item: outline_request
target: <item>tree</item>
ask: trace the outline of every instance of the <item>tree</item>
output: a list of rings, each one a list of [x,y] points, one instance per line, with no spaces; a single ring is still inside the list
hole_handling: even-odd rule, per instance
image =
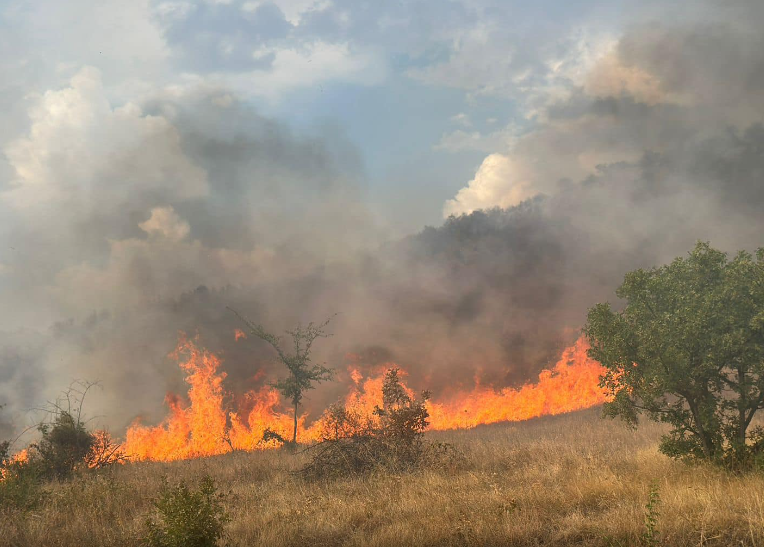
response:
[[[754,254],[740,251],[732,260],[706,243],[698,243],[686,258],[679,257],[666,266],[629,272],[615,294],[626,301],[622,311],[614,311],[609,304],[599,304],[589,310],[585,332],[591,345],[589,355],[606,367],[600,383],[612,398],[605,405],[605,415],[622,418],[635,427],[640,413],[673,427],[661,440],[661,451],[673,457],[710,460],[738,466],[757,458],[764,450],[762,429],[748,430],[754,415],[764,404],[764,248]]]
[[[271,385],[282,393],[292,404],[294,413],[294,422],[292,443],[296,444],[297,439],[298,409],[304,396],[305,391],[315,388],[314,384],[333,379],[334,370],[320,364],[311,364],[311,352],[313,344],[318,338],[326,338],[330,336],[324,330],[333,317],[318,325],[311,322],[305,327],[299,325],[293,330],[287,332],[292,338],[292,353],[285,351],[282,347],[281,337],[266,332],[262,326],[247,319],[231,308],[228,308],[234,313],[247,325],[253,335],[268,343],[277,353],[279,361],[286,366],[289,372],[289,376],[276,382]]]

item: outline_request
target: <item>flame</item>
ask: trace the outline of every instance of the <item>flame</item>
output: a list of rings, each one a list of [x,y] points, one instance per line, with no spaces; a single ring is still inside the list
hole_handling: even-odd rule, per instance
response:
[[[177,350],[171,354],[179,360],[179,366],[187,373],[188,402],[172,394],[165,396],[170,413],[159,426],[147,427],[135,422],[128,430],[123,450],[131,459],[168,461],[221,454],[235,450],[256,450],[278,446],[278,441],[262,442],[263,434],[268,428],[285,438],[292,437],[293,415],[283,411],[279,392],[269,387],[247,393],[238,403],[235,411],[227,411],[224,402],[223,381],[227,375],[220,370],[221,360],[205,349],[198,347],[195,341],[181,336]],[[472,390],[444,400],[429,401],[430,429],[441,430],[473,427],[480,424],[523,420],[544,415],[553,415],[598,405],[605,401],[604,391],[599,386],[599,377],[603,371],[602,366],[587,356],[588,344],[580,338],[575,345],[565,350],[559,362],[550,370],[541,371],[536,383],[529,383],[517,389],[509,388],[499,390],[479,385]],[[384,373],[365,378],[356,368],[349,370],[352,384],[345,400],[345,407],[361,416],[371,417],[375,407],[381,405]],[[307,426],[307,413],[298,417],[298,440],[305,442],[319,440],[323,428],[320,419]]]
[[[544,415],[554,415],[591,407],[606,402],[605,392],[599,385],[599,378],[605,369],[598,363],[587,356],[589,346],[582,337],[575,345],[565,350],[561,358],[552,369],[541,371],[537,383],[525,385],[518,389],[506,388],[499,391],[479,386],[467,394],[449,402],[429,403],[430,423],[432,429],[440,430],[470,427],[504,421],[520,421]]]
[[[358,386],[363,377],[362,373],[357,369],[353,367],[349,368],[350,376],[355,385]]]
[[[22,450],[13,455],[9,459],[2,463],[7,466],[18,463],[23,464],[29,461],[29,453],[28,449],[22,449]],[[0,468],[0,481],[4,480],[7,474],[7,470]]]
[[[222,383],[226,375],[222,372],[218,372],[221,362],[216,356],[205,350],[199,349],[193,341],[181,335],[177,349],[172,355],[179,359],[179,366],[187,373],[186,381],[190,386],[188,393],[190,404],[186,405],[176,396],[168,394],[165,399],[171,414],[158,427],[148,428],[136,423],[128,429],[125,444],[126,453],[137,459],[172,460],[219,454],[226,452],[224,437],[226,429],[226,417],[223,407],[223,394]]]
[[[239,341],[241,339],[246,339],[247,337],[246,333],[240,329],[239,330],[238,328],[234,330],[235,341]]]

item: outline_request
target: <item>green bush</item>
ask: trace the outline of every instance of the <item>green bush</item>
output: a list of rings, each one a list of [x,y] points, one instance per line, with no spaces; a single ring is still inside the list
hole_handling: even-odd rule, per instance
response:
[[[658,528],[658,524],[660,497],[657,484],[652,484],[650,488],[648,501],[645,507],[645,529],[642,536],[643,544],[647,547],[657,547],[660,543],[660,534]]]
[[[9,509],[19,509],[24,510],[31,509],[38,505],[44,496],[41,479],[35,468],[24,462],[9,462],[5,460],[0,469],[0,510]]]
[[[146,540],[149,547],[214,547],[223,536],[224,528],[229,519],[222,504],[222,495],[218,494],[213,480],[206,474],[200,481],[198,490],[192,490],[182,481],[176,486],[169,485],[165,479],[160,496],[153,502],[157,513],[154,518],[149,517],[146,523],[148,531]]]
[[[11,444],[8,440],[0,442],[0,466],[7,460],[9,459],[10,455],[10,448]]]
[[[30,454],[30,463],[43,478],[61,480],[69,477],[76,470],[84,466],[86,458],[90,452],[95,440],[94,436],[85,428],[84,423],[68,412],[62,411],[55,416],[51,424],[41,424],[38,428],[42,435],[41,440],[33,445]]]

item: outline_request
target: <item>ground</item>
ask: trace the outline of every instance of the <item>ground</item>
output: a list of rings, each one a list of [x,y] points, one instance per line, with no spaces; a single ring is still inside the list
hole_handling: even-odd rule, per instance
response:
[[[661,546],[764,545],[764,475],[733,475],[709,466],[690,466],[668,459],[656,451],[661,427],[647,424],[632,432],[619,422],[601,418],[598,408],[573,414],[429,435],[431,439],[455,444],[467,458],[457,471],[432,470],[408,475],[378,475],[363,479],[347,479],[324,484],[308,484],[292,473],[309,457],[280,451],[229,454],[224,456],[171,463],[133,463],[47,487],[50,493],[41,506],[28,512],[0,511],[0,546],[62,545],[138,546],[163,476],[193,483],[206,471],[216,480],[232,519],[226,529],[230,546],[386,545],[586,545],[599,546],[644,545],[645,513],[651,485],[656,485],[660,500],[657,506]]]

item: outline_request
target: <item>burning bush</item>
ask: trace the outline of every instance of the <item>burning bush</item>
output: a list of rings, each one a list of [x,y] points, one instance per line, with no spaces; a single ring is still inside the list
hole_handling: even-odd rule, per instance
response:
[[[403,472],[444,461],[455,456],[453,448],[447,445],[424,443],[424,431],[427,427],[429,414],[426,405],[430,393],[424,391],[419,398],[414,398],[401,383],[398,368],[392,368],[386,373],[383,386],[383,407],[376,406],[372,417],[366,417],[350,408],[335,404],[328,409],[322,420],[321,441],[308,450],[316,450],[311,462],[299,471],[307,480],[323,480],[352,475],[361,475],[380,469],[395,472]]]
[[[97,430],[92,435],[92,443],[90,449],[84,459],[85,464],[91,469],[98,469],[112,465],[116,463],[122,463],[129,460],[123,449],[121,443],[114,441],[109,432],[104,430]]]
[[[75,472],[82,469],[96,469],[128,460],[120,444],[114,441],[108,431],[100,430],[90,432],[82,418],[82,408],[86,393],[94,384],[83,382],[75,382],[63,395],[60,399],[42,410],[49,414],[48,420],[38,423],[37,429],[41,435],[40,440],[11,457],[9,453],[10,443],[6,442],[0,443],[0,479],[24,480],[30,482],[55,479],[62,480],[68,478]]]

